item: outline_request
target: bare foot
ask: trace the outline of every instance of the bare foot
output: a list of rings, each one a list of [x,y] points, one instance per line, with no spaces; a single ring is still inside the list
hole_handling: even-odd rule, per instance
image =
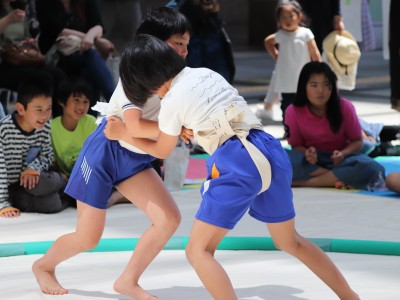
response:
[[[50,271],[44,269],[41,265],[41,260],[42,259],[36,260],[32,266],[32,270],[41,289],[43,293],[53,295],[63,295],[68,293],[68,290],[64,289],[58,282],[55,275],[55,271],[54,270]]]
[[[133,298],[136,300],[159,300],[159,298],[148,293],[137,284],[132,284],[131,282],[127,282],[120,278],[114,283],[114,290],[119,293]]]

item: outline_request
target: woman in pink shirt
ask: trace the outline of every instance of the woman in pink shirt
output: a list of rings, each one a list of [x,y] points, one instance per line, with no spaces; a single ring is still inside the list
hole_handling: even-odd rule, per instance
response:
[[[300,74],[296,96],[293,104],[287,108],[285,116],[285,126],[286,136],[292,150],[287,151],[291,160],[293,169],[293,177],[292,186],[317,187],[351,187],[359,189],[366,189],[368,184],[380,176],[384,176],[385,172],[383,167],[367,155],[360,153],[363,144],[361,127],[353,105],[350,101],[339,97],[337,89],[336,76],[327,64],[323,62],[309,62],[303,68]]]

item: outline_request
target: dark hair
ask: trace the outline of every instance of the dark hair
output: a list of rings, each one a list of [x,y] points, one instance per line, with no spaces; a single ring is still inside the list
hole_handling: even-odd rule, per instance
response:
[[[308,63],[304,65],[302,69],[299,77],[296,95],[294,100],[293,105],[299,107],[309,105],[309,99],[307,98],[307,94],[306,87],[311,75],[318,74],[322,74],[326,76],[328,80],[331,85],[331,95],[327,103],[327,110],[326,114],[331,128],[333,132],[338,132],[342,123],[343,118],[340,107],[340,98],[337,89],[337,77],[330,67],[324,62],[313,61]]]
[[[54,90],[54,82],[50,76],[45,76],[43,73],[38,76],[29,76],[24,79],[20,84],[17,91],[18,96],[17,97],[17,102],[23,105],[26,110],[28,104],[35,98],[42,96],[52,98]]]
[[[124,91],[128,99],[134,104],[139,107],[143,107],[149,97],[157,91],[164,83],[173,78],[186,66],[185,61],[170,47],[163,41],[151,35],[145,34],[141,34],[136,36],[124,51],[121,58],[120,69],[120,77]]]
[[[180,12],[178,10],[166,7],[157,7],[159,8],[154,8],[147,12],[143,18],[136,31],[136,35],[143,34],[149,34],[154,36],[164,41],[165,41],[175,34],[180,34],[182,35],[186,32],[191,32],[191,24],[189,20]]]
[[[293,12],[294,12],[298,15],[302,14],[303,16],[303,18],[300,23],[301,26],[308,26],[310,22],[309,21],[306,15],[305,15],[301,6],[298,2],[298,1],[293,0],[287,1],[289,0],[280,0],[277,5],[276,7],[275,16],[278,23],[278,28],[280,27],[279,24],[279,22],[283,7],[286,6],[292,6],[293,8]]]
[[[84,95],[87,99],[91,100],[92,98],[92,88],[90,84],[84,79],[80,77],[74,77],[70,79],[60,82],[57,89],[57,101],[65,105],[66,104],[68,99],[71,95],[74,96]]]

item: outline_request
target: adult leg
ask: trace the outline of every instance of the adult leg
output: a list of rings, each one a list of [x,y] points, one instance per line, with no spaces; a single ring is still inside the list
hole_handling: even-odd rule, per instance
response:
[[[311,242],[298,234],[295,228],[295,221],[294,219],[280,223],[270,223],[266,225],[274,242],[276,247],[292,255],[301,261],[328,286],[335,292],[340,299],[345,300],[355,300],[360,299],[359,297],[351,288],[344,277],[339,270],[331,260],[321,249]]]
[[[210,224],[204,222],[196,219],[193,224],[188,244],[186,248],[186,255],[188,260],[195,270],[200,279],[206,288],[215,300],[235,300],[237,299],[231,282],[226,272],[214,257],[215,250],[222,239],[228,232],[229,230]]]
[[[43,257],[33,263],[32,270],[43,293],[54,295],[68,294],[68,290],[62,287],[59,283],[55,275],[56,266],[63,261],[68,259],[80,253],[94,248],[98,243],[103,233],[105,222],[106,210],[95,208],[79,201],[77,201],[77,208],[78,218],[75,232],[64,235],[57,239]]]
[[[178,208],[172,197],[165,187],[159,175],[151,168],[143,171],[127,179],[118,185],[117,188],[120,192],[147,215],[151,222],[151,226],[144,232],[137,244],[129,262],[123,272],[114,284],[114,289],[120,293],[134,298],[138,300],[145,299],[159,299],[150,295],[141,288],[138,283],[140,277],[144,271],[162,249],[176,230],[180,222],[180,213]]]

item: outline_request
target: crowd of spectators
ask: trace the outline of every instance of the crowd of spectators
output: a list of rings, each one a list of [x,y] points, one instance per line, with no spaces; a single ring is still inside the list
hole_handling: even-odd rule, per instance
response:
[[[140,1],[90,0],[0,0],[0,7],[0,89],[1,93],[0,118],[9,117],[9,122],[14,120],[21,129],[21,133],[28,136],[46,122],[51,124],[51,139],[54,150],[54,166],[44,166],[44,171],[52,171],[55,165],[61,177],[57,177],[61,198],[60,206],[54,212],[66,207],[66,198],[61,191],[84,140],[96,126],[95,122],[97,113],[89,109],[99,101],[108,102],[117,86],[107,62],[110,57],[121,54],[134,35],[142,16]],[[298,68],[304,73],[283,112],[286,139],[291,147],[288,151],[294,173],[293,186],[305,186],[367,189],[370,178],[381,177],[385,181],[385,170],[371,157],[390,154],[378,146],[382,142],[390,131],[391,139],[398,139],[398,125],[381,127],[375,135],[370,133],[371,126],[356,116],[350,100],[339,97],[335,76],[326,63],[314,62]],[[184,1],[172,1],[168,4],[179,10],[187,17],[192,29],[188,49],[187,63],[191,67],[207,67],[218,72],[230,83],[234,81],[235,69],[231,44],[219,14],[221,8],[219,1],[188,0]],[[323,52],[322,42],[324,37],[334,29],[341,33],[345,28],[340,12],[339,1],[320,1],[317,7],[310,6],[308,1],[292,1],[291,9],[287,10],[288,16],[297,16],[296,31],[304,17],[311,21],[311,40],[317,51]],[[41,125],[33,124],[28,130],[17,122],[29,115],[30,101],[48,95],[46,91],[31,95],[28,100],[21,100],[21,82],[26,83],[33,78],[45,78],[51,87],[52,111],[48,117],[35,117]],[[18,48],[27,47],[38,49],[43,59],[35,64],[8,60],[4,51],[11,46]],[[10,181],[5,180],[3,190],[0,194],[0,216],[17,217],[21,211],[36,211],[32,209],[14,208],[8,200],[9,189],[15,182],[15,177]],[[71,147],[66,147],[64,133],[76,133],[79,127],[80,138],[74,154]],[[399,192],[397,174],[387,177],[387,188]],[[281,31],[290,32],[290,24],[278,14]],[[274,36],[273,45],[274,51],[283,50],[282,41]],[[320,134],[305,129],[306,122],[312,128],[318,128]],[[28,178],[39,181],[43,176],[29,174]],[[21,168],[21,174],[30,168],[26,161]],[[10,110],[9,99],[15,102],[16,111]],[[1,154],[7,146],[2,137]],[[314,57],[310,54],[310,60],[321,61],[320,56]],[[332,142],[339,132],[340,139]],[[71,135],[68,140],[78,142]],[[3,157],[3,168],[7,164]],[[1,120],[1,126],[8,123]],[[319,16],[315,11],[324,12]],[[287,106],[291,107],[285,112]]]

